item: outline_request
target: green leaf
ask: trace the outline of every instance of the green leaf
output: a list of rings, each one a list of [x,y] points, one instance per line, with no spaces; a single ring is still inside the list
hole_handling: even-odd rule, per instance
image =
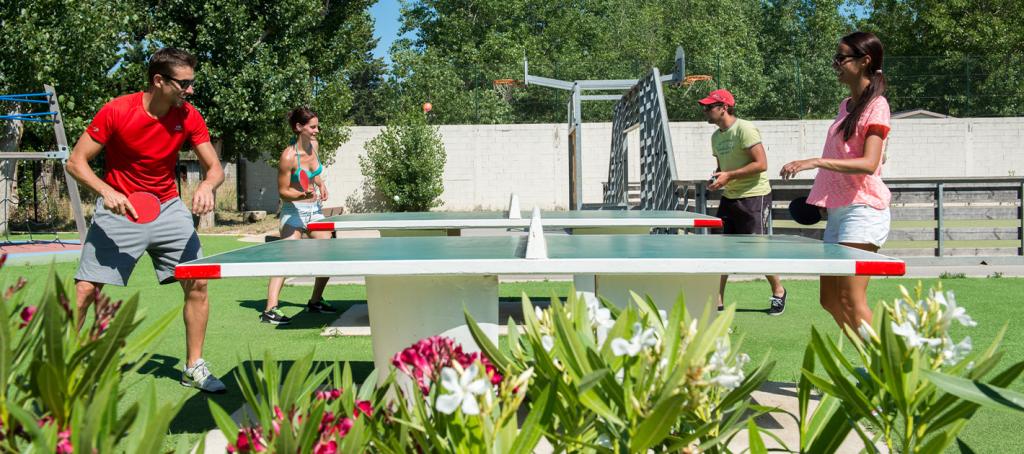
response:
[[[630,452],[644,452],[662,442],[672,428],[678,421],[687,397],[682,394],[675,394],[659,402],[651,412],[642,420],[633,433],[630,440]]]
[[[557,384],[553,384],[544,388],[538,397],[532,401],[528,414],[521,427],[518,435],[513,443],[509,452],[513,454],[528,454],[532,452],[543,435],[544,431],[551,423],[554,410],[554,402],[557,398]]]
[[[512,368],[512,363],[490,339],[479,326],[474,317],[469,312],[464,306],[464,314],[467,325],[474,339],[484,354],[499,370],[504,375],[512,375],[520,372]]]
[[[239,427],[232,419],[228,413],[221,408],[217,403],[212,400],[208,400],[208,405],[213,419],[217,426],[225,436],[231,444],[237,443]]]
[[[753,418],[747,419],[747,426],[749,441],[749,450],[750,454],[767,454],[767,449],[762,438],[761,438],[759,429],[755,423]]]
[[[922,370],[924,375],[939,388],[946,392],[967,400],[990,408],[1014,410],[1024,412],[1024,394],[1004,388],[973,380],[955,377],[931,370]],[[1009,369],[1016,369],[1018,376],[1024,369],[1024,361],[1016,364]]]

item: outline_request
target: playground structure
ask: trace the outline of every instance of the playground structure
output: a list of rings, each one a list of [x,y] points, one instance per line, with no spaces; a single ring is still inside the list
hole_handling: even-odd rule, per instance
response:
[[[587,101],[615,101],[608,184],[601,207],[607,209],[628,209],[627,200],[628,147],[626,137],[630,132],[639,129],[640,137],[641,201],[640,208],[647,210],[677,210],[679,203],[672,183],[677,177],[662,83],[691,88],[695,83],[711,81],[710,75],[686,75],[685,50],[678,46],[675,56],[675,63],[671,73],[663,76],[655,66],[644,79],[588,80],[564,81],[530,74],[528,60],[524,59],[524,85],[534,85],[571,91],[568,106],[569,210],[579,210],[583,208],[582,193],[582,102]],[[495,87],[506,92],[512,84],[507,80],[495,81]],[[618,90],[621,94],[608,94],[612,90]]]
[[[26,121],[52,124],[58,150],[41,152],[0,152],[0,163],[9,162],[12,167],[18,160],[60,160],[63,168],[72,212],[80,242],[84,242],[85,233],[87,228],[83,214],[77,182],[65,169],[70,153],[57,96],[54,87],[44,84],[44,92],[23,94],[0,95],[0,102],[42,104],[47,106],[47,111],[21,113],[17,108],[11,113],[0,116],[0,120],[15,121]],[[0,210],[3,210],[3,229],[6,243],[11,244],[9,223],[10,217],[10,208],[16,201],[11,191],[5,191],[4,198],[0,200]],[[4,180],[9,179],[8,174],[4,173]],[[59,242],[55,234],[54,241]],[[30,242],[36,241],[30,237]]]

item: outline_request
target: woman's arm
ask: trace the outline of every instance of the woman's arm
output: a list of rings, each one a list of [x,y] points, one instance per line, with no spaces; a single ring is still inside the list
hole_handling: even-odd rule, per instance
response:
[[[794,161],[784,165],[780,172],[783,179],[791,178],[801,171],[819,168],[847,174],[873,174],[881,163],[883,140],[881,134],[870,131],[865,140],[863,157],[848,159],[838,159],[816,158]]]

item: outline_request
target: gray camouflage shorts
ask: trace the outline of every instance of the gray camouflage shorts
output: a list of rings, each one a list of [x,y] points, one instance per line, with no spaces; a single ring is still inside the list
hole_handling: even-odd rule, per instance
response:
[[[126,285],[137,262],[144,252],[148,252],[153,262],[158,281],[162,284],[175,283],[174,270],[177,264],[201,258],[202,251],[199,239],[193,225],[192,215],[179,197],[161,203],[161,211],[156,220],[147,224],[137,224],[130,221],[124,216],[112,213],[104,207],[102,198],[97,200],[96,209],[82,249],[81,261],[75,280],[122,286]]]

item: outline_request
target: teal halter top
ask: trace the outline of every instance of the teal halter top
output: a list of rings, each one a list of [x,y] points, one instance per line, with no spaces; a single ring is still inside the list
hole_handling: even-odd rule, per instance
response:
[[[311,172],[301,166],[301,161],[299,155],[299,151],[297,148],[297,140],[293,140],[292,144],[295,151],[296,167],[296,171],[292,174],[291,179],[294,183],[300,181],[300,172],[305,172],[311,182],[315,176],[321,175],[323,168],[317,157],[317,162],[318,166],[315,170]]]

